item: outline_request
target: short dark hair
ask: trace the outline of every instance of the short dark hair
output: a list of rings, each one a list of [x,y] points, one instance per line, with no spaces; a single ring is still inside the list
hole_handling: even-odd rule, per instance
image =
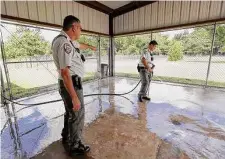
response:
[[[72,26],[73,23],[75,22],[80,23],[80,20],[76,17],[72,15],[69,15],[65,17],[63,23],[63,29],[64,31],[68,31]]]
[[[149,45],[158,45],[158,44],[155,40],[151,40],[153,41],[150,41]]]

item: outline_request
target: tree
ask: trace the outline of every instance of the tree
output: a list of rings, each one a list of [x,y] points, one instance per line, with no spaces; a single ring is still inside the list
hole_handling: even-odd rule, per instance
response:
[[[224,53],[225,51],[225,24],[219,24],[221,25],[217,25],[216,30],[215,40],[214,45],[217,49],[217,52],[214,52],[216,55],[218,51]]]
[[[184,47],[184,52],[185,52],[190,55],[205,54],[205,55],[209,54],[210,49],[212,40],[212,36],[206,28],[209,26],[205,27],[195,28],[193,32],[190,34],[189,34],[182,39],[182,44]]]
[[[158,48],[161,54],[166,55],[168,54],[170,46],[171,40],[167,37],[169,36],[163,35],[162,36],[159,32],[158,34],[157,32],[156,39],[158,43]]]
[[[123,54],[123,52],[124,52],[126,48],[126,44],[131,43],[129,41],[130,37],[129,36],[126,42],[126,37],[118,37],[120,38],[116,38],[115,41],[115,46],[116,54]]]
[[[176,34],[175,33],[174,40],[175,40],[179,41],[185,39],[183,38],[187,38],[186,37],[189,33],[189,31],[188,30],[184,30],[183,32]]]
[[[16,58],[29,57],[37,55],[42,55],[51,53],[50,52],[50,46],[49,42],[47,42],[41,34],[39,30],[33,30],[27,27],[19,27],[16,32],[12,33],[12,34],[6,42],[5,45],[5,49],[6,57],[9,58]]]
[[[181,42],[175,41],[174,41],[170,49],[169,48],[169,53],[168,60],[171,61],[178,61],[182,59],[183,59],[183,48]]]
[[[97,42],[97,37],[95,36],[81,35],[79,40],[77,41],[80,43],[88,44],[92,46],[99,47],[97,46],[98,40]],[[85,49],[87,50],[81,50],[82,53],[87,56],[92,56],[94,53],[97,57],[97,55],[96,53],[98,52],[95,52],[90,49]]]
[[[105,56],[108,55],[109,49],[109,38],[103,37],[101,37],[100,40],[100,44],[101,52],[100,50],[101,56]]]

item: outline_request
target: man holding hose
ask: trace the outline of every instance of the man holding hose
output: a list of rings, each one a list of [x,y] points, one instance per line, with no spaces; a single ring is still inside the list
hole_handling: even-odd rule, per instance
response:
[[[138,70],[141,80],[141,86],[140,90],[138,94],[138,98],[141,103],[144,99],[145,100],[149,101],[150,99],[147,95],[148,89],[149,91],[149,86],[151,81],[153,69],[154,69],[154,65],[152,64],[153,58],[153,52],[158,44],[155,40],[153,40],[149,43],[148,48],[148,49],[144,52],[143,53],[138,64]]]

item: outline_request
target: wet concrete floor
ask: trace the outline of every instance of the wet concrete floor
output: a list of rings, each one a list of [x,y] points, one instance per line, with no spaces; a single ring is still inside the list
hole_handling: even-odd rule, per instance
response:
[[[150,90],[151,102],[145,103],[138,103],[136,94],[138,93],[140,86],[131,93],[123,97],[117,96],[97,96],[85,97],[85,124],[84,137],[86,143],[91,145],[92,151],[86,156],[80,158],[93,158],[97,159],[106,158],[179,158],[225,158],[225,90],[207,89],[199,87],[172,85],[158,82],[160,83],[152,83]],[[21,153],[29,157],[42,158],[69,158],[66,154],[61,144],[60,135],[63,124],[63,117],[64,109],[61,102],[37,106],[21,110],[24,106],[16,105],[16,123],[13,119],[13,124],[17,131],[12,135],[10,124],[7,124],[1,134],[1,158],[14,158],[14,156]],[[84,84],[84,94],[101,93],[123,93],[132,89],[137,84],[138,80],[122,78],[109,78],[105,79]],[[25,103],[35,103],[58,99],[60,98],[59,93],[56,91],[50,93],[37,96],[19,101]],[[3,128],[6,118],[3,109],[1,109],[1,128]]]

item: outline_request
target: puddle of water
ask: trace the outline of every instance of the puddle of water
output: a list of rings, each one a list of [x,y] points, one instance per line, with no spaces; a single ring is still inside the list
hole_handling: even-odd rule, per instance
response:
[[[156,84],[152,83],[150,89],[150,95],[153,101],[147,104],[146,109],[140,110],[140,106],[137,101],[137,96],[140,86],[133,92],[123,97],[113,96],[95,96],[85,98],[85,124],[92,124],[102,114],[110,108],[115,107],[111,114],[118,112],[125,114],[131,115],[134,119],[143,121],[146,126],[150,131],[155,133],[163,139],[170,142],[175,146],[186,152],[192,158],[204,157],[209,158],[225,158],[225,143],[224,139],[225,121],[225,108],[221,106],[225,104],[224,93],[205,90],[201,88],[191,88],[161,84]],[[41,151],[50,144],[60,139],[61,137],[60,133],[63,126],[63,118],[64,108],[62,102],[58,102],[47,105],[43,105],[23,110],[17,114],[19,130],[19,134],[22,145],[22,149],[30,157]],[[89,83],[84,85],[84,94],[101,93],[123,93],[131,90],[137,84],[138,80],[134,80],[118,78],[111,78],[110,80],[106,79]],[[9,127],[7,127],[1,136],[3,140],[1,141],[2,149],[2,153],[9,158],[13,157],[14,148],[13,147],[13,141],[9,134]],[[57,99],[61,98],[57,92],[46,95],[38,96],[23,101],[23,103],[33,103]],[[24,106],[16,106],[17,111]],[[36,127],[39,128],[28,132]]]
[[[158,135],[165,140],[170,142],[186,152],[190,157],[195,158],[203,157],[208,158],[220,158],[225,156],[225,149],[224,151],[225,143],[225,131],[223,130],[223,126],[214,123],[207,119],[207,116],[200,114],[196,115],[196,112],[191,112],[193,111],[179,109],[169,104],[165,103],[149,103],[147,106],[147,121],[148,121],[147,125],[150,131],[154,132]],[[209,116],[217,116],[217,114],[210,112],[205,113]],[[221,118],[219,115],[218,119],[225,121],[225,117]]]

